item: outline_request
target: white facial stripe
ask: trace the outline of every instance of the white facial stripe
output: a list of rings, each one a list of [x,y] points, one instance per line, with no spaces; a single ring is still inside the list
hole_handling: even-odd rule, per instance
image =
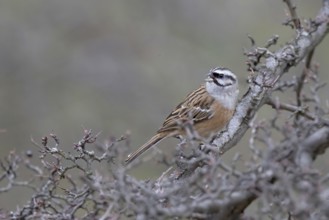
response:
[[[227,87],[237,83],[236,76],[230,70],[222,68],[218,68],[214,70],[212,70],[209,74],[209,78],[212,80],[207,82],[211,82],[211,81],[216,85],[220,87]]]
[[[220,74],[223,74],[229,78],[230,77],[234,79],[235,81],[236,79],[236,77],[230,70],[226,69],[215,69],[210,72],[213,72]]]
[[[212,70],[211,70],[208,77],[206,81],[206,89],[210,95],[216,99],[218,101],[224,106],[229,109],[233,109],[237,100],[238,92],[238,83],[237,78],[234,73],[229,70],[230,69],[222,68],[216,68]],[[218,76],[217,74],[222,74],[222,76]],[[218,73],[216,74],[211,74],[213,73]]]

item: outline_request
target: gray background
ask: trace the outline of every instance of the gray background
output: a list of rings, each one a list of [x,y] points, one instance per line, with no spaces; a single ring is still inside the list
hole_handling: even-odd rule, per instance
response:
[[[281,25],[288,11],[282,1],[262,0],[223,0],[141,0],[137,1],[125,0],[20,0],[2,0],[0,5],[0,160],[13,150],[19,152],[34,148],[30,142],[30,136],[37,140],[52,132],[57,134],[61,140],[61,146],[67,150],[72,149],[72,143],[78,141],[82,134],[84,128],[92,128],[95,132],[103,131],[98,140],[101,142],[110,136],[119,136],[130,130],[132,136],[132,146],[136,148],[152,135],[175,105],[189,92],[199,86],[209,69],[218,66],[230,67],[239,77],[242,95],[246,88],[245,80],[248,75],[243,54],[243,48],[251,47],[247,35],[251,33],[260,47],[274,34],[279,34],[279,47],[294,36],[294,31]],[[0,205],[5,208],[18,204],[23,204],[30,192],[19,188],[8,194],[0,194]],[[328,37],[316,51],[315,60],[320,63],[321,79],[328,82],[328,52],[329,42]],[[298,12],[304,20],[315,16],[322,1],[296,0]],[[132,174],[141,178],[158,176],[163,168],[145,165]],[[236,151],[247,154],[246,142],[241,142],[239,147],[228,153],[226,157],[231,158]],[[268,117],[274,112],[265,107],[257,117],[260,119]],[[295,68],[290,72],[298,74],[301,72],[301,68]],[[322,93],[322,97],[327,98],[328,86]],[[170,140],[160,146],[169,145],[176,142]],[[324,160],[317,164],[322,167],[327,166]]]

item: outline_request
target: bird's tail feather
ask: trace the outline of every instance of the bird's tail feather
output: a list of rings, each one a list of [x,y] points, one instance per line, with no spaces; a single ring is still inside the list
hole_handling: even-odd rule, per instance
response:
[[[162,134],[156,134],[143,145],[139,148],[138,149],[138,150],[133,153],[129,154],[126,160],[125,161],[126,165],[130,163],[134,160],[139,156],[156,144],[160,142],[165,136]]]

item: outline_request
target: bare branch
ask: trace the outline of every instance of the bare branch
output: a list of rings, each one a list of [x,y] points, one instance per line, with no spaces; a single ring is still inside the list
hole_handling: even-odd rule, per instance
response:
[[[289,104],[283,103],[277,102],[279,101],[274,101],[273,98],[269,98],[266,103],[267,104],[271,106],[273,108],[278,110],[279,109],[286,110],[296,114],[299,114],[311,120],[315,120],[316,118],[315,116],[310,114],[306,112],[307,108],[307,107],[304,108],[300,106],[296,106]]]
[[[291,17],[291,21],[293,22],[294,26],[297,30],[300,30],[302,28],[301,25],[300,19],[298,17],[296,11],[296,6],[293,5],[291,1],[292,0],[282,0],[286,3],[290,13]],[[289,23],[288,21],[287,23]]]
[[[301,167],[310,169],[313,161],[318,154],[322,153],[326,150],[325,149],[329,147],[329,127],[323,127],[312,134],[304,140],[301,143],[299,147],[299,151],[296,157],[296,161]]]
[[[296,94],[297,106],[301,106],[301,94],[303,87],[306,78],[309,73],[311,65],[311,61],[314,53],[315,48],[310,51],[310,52],[307,56],[305,66],[303,71],[300,77],[298,78],[297,83]],[[297,119],[298,119],[299,113],[297,113],[296,118]]]
[[[220,147],[221,152],[225,152],[234,146],[242,137],[249,127],[249,122],[258,110],[266,101],[272,92],[274,90],[267,86],[276,79],[281,77],[285,73],[293,66],[301,62],[304,57],[320,43],[329,31],[329,5],[326,1],[323,7],[320,11],[317,17],[317,24],[316,31],[310,33],[305,30],[301,29],[299,34],[297,34],[296,38],[286,45],[278,50],[272,55],[271,55],[260,65],[258,74],[251,77],[252,82],[248,90],[238,104],[234,115],[227,127],[227,130],[223,132],[212,142]]]

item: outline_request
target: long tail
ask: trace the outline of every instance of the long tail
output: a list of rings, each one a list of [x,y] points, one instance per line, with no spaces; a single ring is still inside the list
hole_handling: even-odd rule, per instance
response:
[[[129,154],[126,160],[125,161],[126,165],[133,161],[134,160],[139,156],[156,144],[166,137],[166,135],[160,133],[155,135],[150,139],[136,151],[133,153]]]

